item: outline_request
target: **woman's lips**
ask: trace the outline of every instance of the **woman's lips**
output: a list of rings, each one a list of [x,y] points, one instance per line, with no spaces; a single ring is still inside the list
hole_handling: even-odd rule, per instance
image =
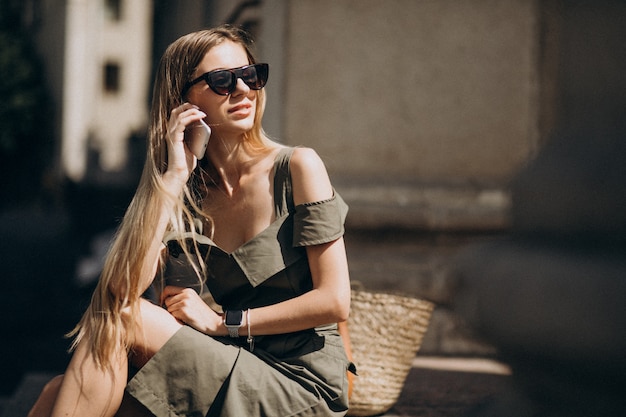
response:
[[[249,104],[240,104],[228,110],[228,113],[233,114],[238,113],[242,113],[248,114],[252,106]]]

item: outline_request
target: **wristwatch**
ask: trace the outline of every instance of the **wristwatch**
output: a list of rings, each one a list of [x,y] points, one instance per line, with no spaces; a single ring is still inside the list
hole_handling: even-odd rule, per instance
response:
[[[234,338],[239,337],[239,329],[243,324],[243,310],[226,310],[224,316],[224,324],[227,329],[229,333],[229,336]]]

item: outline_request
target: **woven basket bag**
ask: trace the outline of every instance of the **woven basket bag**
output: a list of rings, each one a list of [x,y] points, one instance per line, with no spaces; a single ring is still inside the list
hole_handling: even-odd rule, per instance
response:
[[[397,401],[428,326],[434,306],[431,302],[416,298],[365,290],[353,287],[352,292],[351,311],[348,324],[353,360],[357,368],[358,375],[354,379],[352,394],[350,399],[348,416],[373,416],[388,411]]]

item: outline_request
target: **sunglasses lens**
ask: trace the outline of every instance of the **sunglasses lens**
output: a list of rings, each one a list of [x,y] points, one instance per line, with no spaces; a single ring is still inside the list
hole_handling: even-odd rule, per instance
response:
[[[267,81],[269,66],[266,64],[256,64],[236,69],[228,70],[218,70],[207,73],[204,76],[207,83],[214,92],[220,95],[226,95],[230,94],[235,90],[238,78],[241,78],[250,89],[258,90],[264,87]]]
[[[248,85],[248,87],[254,90],[258,90],[264,87],[266,83],[267,79],[268,71],[268,66],[265,64],[255,64],[242,69],[240,76],[244,82]]]
[[[233,91],[236,84],[236,80],[235,75],[231,72],[227,70],[222,70],[218,71],[209,72],[206,79],[207,83],[213,91],[220,95],[228,95]]]

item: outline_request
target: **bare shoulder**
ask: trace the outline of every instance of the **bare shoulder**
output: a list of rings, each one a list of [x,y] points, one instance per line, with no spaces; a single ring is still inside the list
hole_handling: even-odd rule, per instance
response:
[[[294,150],[290,163],[294,200],[295,204],[300,204],[308,202],[312,202],[321,201],[332,197],[333,192],[329,177],[324,163],[316,151],[310,148],[300,147]]]
[[[307,170],[313,173],[322,169],[326,171],[325,166],[321,158],[314,149],[303,147],[298,147],[294,149],[294,151],[291,160],[291,167],[292,171],[296,170],[297,171],[306,173]]]

